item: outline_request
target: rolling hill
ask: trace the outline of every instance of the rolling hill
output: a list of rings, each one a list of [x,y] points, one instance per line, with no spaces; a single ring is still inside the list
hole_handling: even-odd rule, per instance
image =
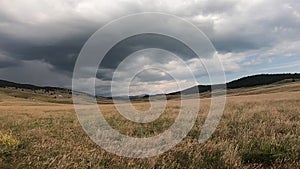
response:
[[[285,83],[298,81],[300,80],[300,76],[299,72],[294,74],[262,74],[244,77],[230,82],[226,84],[227,90],[231,89],[248,88],[262,86],[268,85],[276,83]],[[195,88],[198,88],[199,93],[208,92],[212,89],[210,85],[199,85],[191,88],[185,89],[186,90],[170,93],[167,95],[175,95],[180,93],[185,94],[193,94],[195,90]],[[216,89],[218,86],[218,84],[215,84]]]
[[[300,73],[295,73],[293,74],[262,74],[244,77],[230,82],[226,84],[228,90],[235,91],[241,91],[238,89],[248,89],[263,86],[274,84],[280,84],[280,83],[284,84],[293,82],[300,81]],[[57,87],[53,87],[45,86],[45,87],[28,84],[23,84],[2,80],[0,80],[0,88],[10,88],[10,90],[15,89],[19,90],[12,92],[17,96],[22,95],[19,93],[26,93],[26,97],[30,97],[30,91],[32,91],[36,94],[37,93],[45,93],[52,97],[58,97],[53,93],[64,93],[58,95],[69,95],[64,97],[70,98],[72,93],[70,89],[68,89]],[[199,93],[208,93],[211,89],[211,85],[200,85],[190,88],[181,91],[166,94],[169,96],[181,94],[194,94],[195,88],[198,88]],[[147,98],[150,96],[148,95],[143,95],[139,96],[130,96],[130,98],[134,100],[134,99]],[[102,99],[112,99],[109,97],[99,97],[97,98]],[[216,88],[219,84],[215,84]],[[39,90],[41,92],[35,92]]]

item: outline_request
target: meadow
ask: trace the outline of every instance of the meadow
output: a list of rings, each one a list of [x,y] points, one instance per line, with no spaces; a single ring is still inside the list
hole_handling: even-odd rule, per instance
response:
[[[210,105],[210,98],[201,98],[201,106],[196,123],[185,139],[169,151],[155,157],[138,159],[122,157],[107,152],[94,143],[83,130],[77,119],[71,100],[71,96],[67,93],[60,93],[61,98],[50,95],[46,95],[41,92],[34,93],[28,90],[22,91],[18,89],[4,88],[0,89],[0,168],[134,168],[300,168],[300,82],[295,82],[291,84],[273,85],[255,88],[240,89],[228,91],[227,102],[223,116],[217,129],[210,139],[203,144],[198,143],[198,138]],[[154,122],[147,124],[138,124],[127,120],[118,113],[112,104],[98,104],[109,124],[124,134],[135,137],[149,137],[162,132],[172,125],[180,108],[178,99],[174,98],[169,101],[164,113]],[[140,101],[132,104],[139,110],[146,110],[150,105]]]

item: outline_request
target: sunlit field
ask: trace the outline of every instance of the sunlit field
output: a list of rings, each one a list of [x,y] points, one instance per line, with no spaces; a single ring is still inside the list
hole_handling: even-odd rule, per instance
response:
[[[170,150],[158,156],[139,159],[120,157],[107,152],[93,142],[82,129],[79,123],[71,101],[70,93],[59,93],[60,97],[53,98],[57,93],[53,95],[45,94],[41,92],[21,91],[17,89],[8,88],[0,90],[0,168],[269,168],[299,168],[300,164],[300,83],[296,83],[277,86],[271,86],[228,91],[227,101],[224,114],[217,129],[210,139],[203,144],[198,143],[199,135],[210,105],[210,98],[201,99],[201,108],[196,123],[185,139],[179,144]],[[134,137],[149,137],[159,134],[172,125],[180,109],[179,100],[175,98],[169,100],[164,113],[156,121],[146,124],[140,124],[127,120],[118,113],[113,104],[98,104],[109,124],[122,133]],[[149,103],[138,101],[133,105],[139,110],[145,110],[149,108]]]

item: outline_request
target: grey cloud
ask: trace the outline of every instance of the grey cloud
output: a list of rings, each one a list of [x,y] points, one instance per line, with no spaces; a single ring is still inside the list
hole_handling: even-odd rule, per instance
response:
[[[71,88],[71,81],[70,77],[64,74],[59,74],[52,71],[51,68],[52,66],[46,63],[39,61],[24,61],[23,63],[17,66],[11,67],[7,67],[0,69],[0,75],[1,79],[3,79],[21,83],[27,83],[34,84],[42,86],[60,86],[64,87]]]
[[[51,44],[45,44],[33,43],[20,40],[10,39],[0,34],[0,45],[7,55],[16,60],[22,60],[26,61],[35,60],[39,60],[51,64],[56,71],[72,72],[77,56],[82,46],[89,36],[90,35],[84,35],[72,37],[68,37],[67,39],[63,39],[55,43]]]
[[[106,22],[113,18],[127,14],[152,10],[157,11],[168,11],[179,16],[182,16],[193,22],[192,18],[200,15],[206,17],[211,25],[196,23],[211,39],[217,50],[224,53],[229,52],[242,52],[251,49],[255,49],[267,46],[272,46],[276,40],[290,36],[292,39],[296,33],[299,33],[299,20],[292,10],[284,6],[290,1],[281,1],[279,2],[267,1],[261,4],[256,4],[251,8],[243,1],[197,1],[199,2],[190,1],[187,5],[183,5],[179,2],[164,2],[160,6],[154,2],[146,1],[142,4],[127,2],[122,2],[120,6],[114,11],[109,11],[108,17],[101,16],[99,12],[89,19],[83,14],[77,13],[71,9],[78,7],[74,1],[66,4],[66,13],[61,12],[53,16],[54,19],[44,23],[30,24],[17,18],[16,16],[1,10],[1,21],[5,26],[0,27],[0,44],[2,49],[17,59],[24,60],[42,60],[53,65],[59,69],[71,71],[76,58],[67,56],[77,56],[80,49],[85,41],[95,30]],[[137,44],[143,41],[148,37],[138,37],[134,40],[129,41],[127,46],[122,44],[115,48],[115,50],[108,54],[108,58],[112,58],[110,55],[116,55],[114,58],[118,58],[119,53],[127,54],[133,51],[146,47],[156,46],[169,48],[173,47],[172,51],[176,53],[187,54],[174,44],[167,41],[155,44],[157,41],[150,38],[143,47]],[[107,58],[102,64],[108,66],[116,66],[115,61]],[[293,1],[291,7],[297,7],[298,2]],[[46,10],[45,14],[50,16],[51,8]],[[219,17],[224,21],[218,22],[214,17]],[[278,33],[272,33],[272,30],[278,27]],[[131,48],[127,49],[128,45],[132,45],[135,49]],[[97,3],[94,6],[100,7],[102,4]],[[172,6],[181,6],[175,9]],[[187,15],[184,11],[189,11]],[[225,33],[220,35],[220,31]],[[98,15],[100,20],[96,19]]]
[[[90,1],[42,1],[33,4],[34,1],[27,0],[26,2],[0,1],[0,51],[6,55],[0,57],[0,68],[5,70],[8,75],[1,74],[1,77],[8,77],[9,71],[15,71],[10,67],[17,66],[22,67],[25,61],[28,67],[28,62],[39,63],[48,65],[45,72],[58,75],[62,74],[71,77],[74,64],[81,48],[87,39],[99,28],[108,22],[119,17],[137,12],[147,12],[152,11],[165,12],[179,16],[190,21],[200,28],[211,40],[218,51],[223,54],[230,53],[234,53],[231,57],[236,57],[241,53],[245,53],[250,50],[262,51],[264,48],[273,49],[281,42],[300,41],[300,16],[299,12],[300,6],[300,2],[293,0],[281,0],[277,1],[269,0],[257,2],[234,0],[224,1],[220,0],[214,1],[188,1],[184,4],[181,0],[163,1],[160,3],[156,1],[145,0],[140,3],[133,1]],[[103,61],[97,74],[98,79],[109,81],[111,79],[113,71],[122,60],[128,55],[136,51],[147,48],[162,48],[178,55],[187,60],[194,58],[196,57],[178,41],[163,36],[149,35],[150,34],[132,37],[124,40],[112,48]],[[166,64],[168,60],[163,57],[157,58],[153,56],[152,61]],[[151,79],[149,74],[145,73],[141,79],[147,80],[163,80],[161,79]],[[229,59],[233,61],[233,65],[237,63],[236,59]],[[180,29],[175,27],[170,27],[170,29]],[[8,10],[14,8],[20,10]]]
[[[180,41],[170,37],[164,35],[154,34],[143,34],[137,35],[123,40],[117,44],[106,54],[99,67],[100,67],[97,73],[97,78],[104,80],[111,80],[115,69],[126,57],[135,52],[140,51],[144,49],[155,48],[162,49],[170,52],[180,57],[184,60],[188,60],[193,58],[198,57],[190,48]],[[145,57],[143,58],[148,59],[143,61],[143,63],[139,61],[138,57],[131,61],[134,66],[146,64],[161,63],[161,64],[170,62],[170,58],[164,55],[166,54],[156,50],[152,50],[147,53],[144,53]],[[131,67],[130,63],[126,63],[129,68]]]
[[[22,64],[22,62],[13,58],[9,57],[8,56],[3,54],[0,52],[0,69],[2,68],[6,68],[11,67],[18,66]]]
[[[161,71],[161,70],[152,69],[148,69],[148,70],[143,71],[136,75],[134,79],[133,80],[134,83],[143,82],[156,82],[166,80],[166,81],[170,81],[174,80],[170,75],[166,73]]]
[[[183,43],[180,41],[168,36],[156,34],[140,34],[142,35],[137,35],[123,40],[117,44],[107,53],[100,66],[100,67],[109,68],[113,68],[117,67],[118,64],[129,55],[137,51],[149,48],[157,48],[166,50],[171,52],[182,57],[184,58],[182,59],[190,59],[198,56],[193,51]],[[164,62],[169,61],[162,57],[158,57],[159,62]],[[153,59],[155,59],[154,56]]]

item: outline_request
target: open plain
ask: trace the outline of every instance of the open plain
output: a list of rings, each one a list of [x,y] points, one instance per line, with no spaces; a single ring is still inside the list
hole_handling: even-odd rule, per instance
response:
[[[195,125],[183,141],[170,150],[156,157],[140,159],[135,159],[117,156],[107,152],[91,141],[78,122],[70,93],[65,93],[50,95],[39,92],[33,92],[29,90],[22,90],[11,88],[1,88],[0,94],[0,168],[270,168],[299,168],[300,164],[300,82],[235,90],[229,90],[225,110],[219,126],[211,138],[204,143],[198,144],[198,138],[210,105],[210,98],[202,98],[200,104],[201,108]],[[113,104],[98,104],[109,124],[122,133],[134,137],[149,137],[162,132],[172,125],[180,109],[179,100],[175,98],[169,100],[164,113],[154,122],[143,124],[135,123],[124,118],[117,112]],[[149,108],[149,103],[138,102],[132,104],[139,110],[145,110]]]

